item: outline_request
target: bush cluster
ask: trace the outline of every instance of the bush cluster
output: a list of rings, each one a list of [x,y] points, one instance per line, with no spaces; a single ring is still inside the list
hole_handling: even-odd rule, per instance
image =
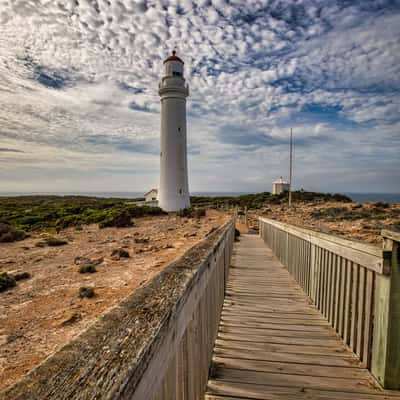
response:
[[[93,273],[97,272],[96,266],[93,264],[82,264],[79,269],[79,273],[83,274],[88,273]]]
[[[269,204],[280,204],[287,203],[288,199],[288,193],[286,192],[279,195],[273,195],[268,192],[261,192],[263,193],[250,194],[246,194],[238,196],[218,196],[214,197],[204,196],[191,196],[191,202],[192,206],[203,207],[226,207],[238,206],[242,208],[246,207],[249,209],[258,209]],[[352,200],[347,196],[340,194],[336,194],[312,192],[308,192],[301,190],[292,192],[292,201],[297,202],[332,201],[343,202],[351,202]]]
[[[36,229],[47,228],[53,228],[57,230],[61,230],[71,226],[81,226],[85,224],[97,223],[100,227],[115,226],[119,227],[130,226],[132,218],[150,215],[159,215],[164,213],[159,207],[139,206],[132,204],[132,200],[120,199],[109,199],[81,196],[19,196],[17,197],[0,197],[0,227],[7,228],[5,241],[13,241],[26,235],[24,231],[28,232]],[[10,225],[13,231],[10,235]]]
[[[16,286],[16,281],[14,277],[6,272],[2,272],[1,274],[0,272],[0,292],[4,291],[8,289]]]

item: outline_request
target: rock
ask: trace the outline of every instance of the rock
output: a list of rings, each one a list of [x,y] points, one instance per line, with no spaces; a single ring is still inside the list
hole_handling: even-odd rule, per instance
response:
[[[74,263],[77,265],[87,264],[98,265],[102,263],[103,263],[104,259],[102,257],[96,258],[90,258],[81,256],[77,256],[76,258],[75,256]]]
[[[62,320],[61,326],[65,326],[70,325],[80,320],[81,320],[81,314],[74,312],[70,313],[66,317],[63,322]]]
[[[185,232],[184,237],[193,237],[197,236],[197,233],[195,232],[193,233],[186,233]]]
[[[149,238],[145,237],[141,238],[136,238],[134,239],[135,243],[140,244],[144,243],[148,243],[149,242]]]
[[[90,263],[92,261],[89,258],[81,256],[76,256],[74,260],[74,264],[79,265]]]
[[[19,339],[21,339],[25,337],[23,334],[16,333],[12,333],[12,334],[7,335],[6,339],[6,343],[9,344]]]
[[[94,288],[90,287],[80,287],[79,292],[79,297],[82,298],[92,298],[96,295],[95,294]]]
[[[104,258],[102,257],[98,257],[100,258],[95,258],[90,260],[91,263],[95,265],[99,265],[103,263],[104,262]]]
[[[143,249],[144,252],[150,252],[156,249],[155,248],[154,246],[150,246]]]
[[[111,259],[115,260],[119,260],[121,258],[128,258],[130,257],[129,252],[121,248],[117,249],[113,249],[111,255]]]

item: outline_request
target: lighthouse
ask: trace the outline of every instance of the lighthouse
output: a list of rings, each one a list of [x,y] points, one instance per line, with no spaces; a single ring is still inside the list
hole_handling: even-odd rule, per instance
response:
[[[164,60],[163,67],[163,75],[159,84],[159,93],[161,101],[161,132],[160,161],[160,182],[158,198],[159,206],[166,211],[176,211],[190,207],[190,201],[188,185],[187,151],[186,118],[186,99],[189,94],[189,90],[184,78],[184,62],[177,56],[174,50],[171,55]]]

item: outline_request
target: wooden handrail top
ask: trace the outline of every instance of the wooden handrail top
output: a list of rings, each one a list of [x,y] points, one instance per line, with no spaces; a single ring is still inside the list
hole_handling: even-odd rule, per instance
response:
[[[398,231],[390,230],[386,230],[386,229],[381,231],[381,236],[385,238],[390,239],[397,242],[400,242],[400,232]]]
[[[307,241],[314,245],[321,247],[352,261],[366,268],[381,274],[390,274],[391,264],[390,262],[391,252],[383,250],[376,246],[347,239],[336,236],[315,231],[310,229],[302,228],[275,220],[259,216],[259,220],[283,231]]]

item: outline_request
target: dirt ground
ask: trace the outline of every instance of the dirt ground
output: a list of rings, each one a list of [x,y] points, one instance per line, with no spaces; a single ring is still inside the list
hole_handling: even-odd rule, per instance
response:
[[[355,203],[325,202],[323,203],[295,203],[290,210],[287,206],[277,205],[271,205],[261,210],[258,214],[270,218],[274,219],[301,227],[365,242],[375,244],[380,247],[382,240],[380,233],[382,229],[400,229],[400,204],[384,205],[383,206],[378,203]],[[250,219],[250,226],[255,226],[258,224],[255,218],[255,214],[252,214]]]
[[[92,324],[99,315],[147,281],[207,235],[211,229],[222,225],[229,216],[209,209],[206,216],[200,219],[171,216],[136,218],[134,227],[126,228],[110,228],[100,229],[95,225],[84,226],[82,230],[68,229],[54,236],[68,241],[67,245],[56,247],[40,247],[34,246],[50,234],[43,232],[23,241],[12,243],[0,243],[0,272],[28,272],[32,275],[30,279],[18,281],[16,287],[0,293],[0,390],[19,379],[58,348],[70,340]],[[97,272],[81,274],[79,269],[84,257],[95,263],[100,262],[96,267]],[[94,288],[96,295],[92,298],[80,298],[79,289],[84,286]],[[111,257],[112,250],[121,248],[129,252],[130,258]]]

